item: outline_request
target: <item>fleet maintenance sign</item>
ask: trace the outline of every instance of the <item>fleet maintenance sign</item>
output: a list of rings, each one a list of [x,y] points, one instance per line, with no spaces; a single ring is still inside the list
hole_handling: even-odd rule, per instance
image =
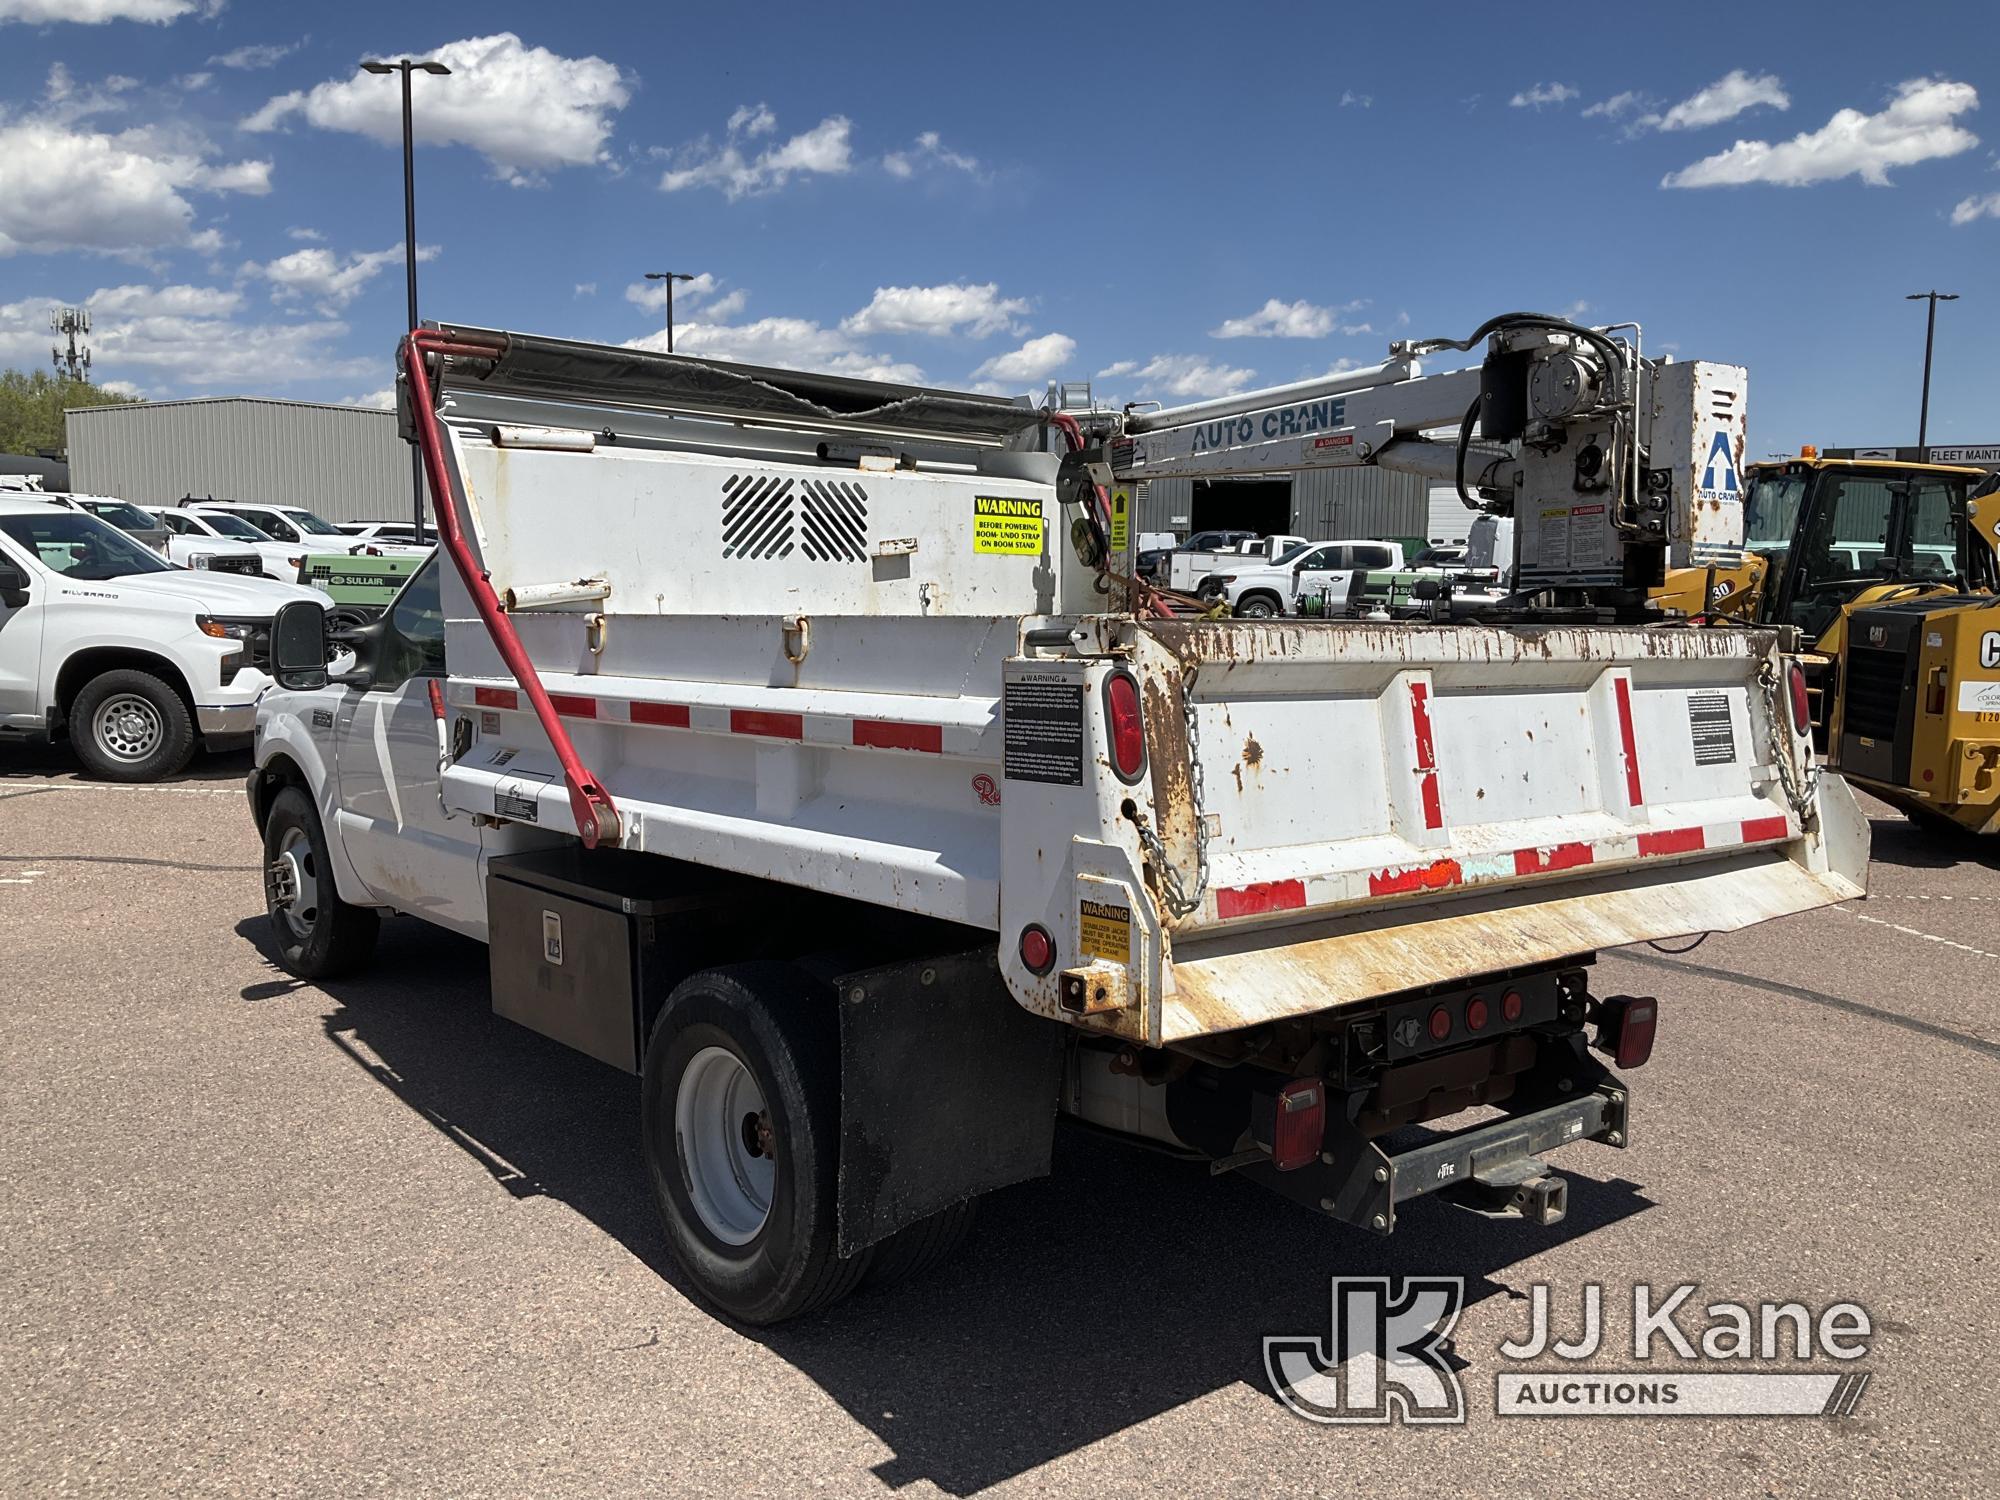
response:
[[[1044,548],[1044,522],[1042,501],[1038,499],[974,496],[974,551],[979,554],[1040,556]]]

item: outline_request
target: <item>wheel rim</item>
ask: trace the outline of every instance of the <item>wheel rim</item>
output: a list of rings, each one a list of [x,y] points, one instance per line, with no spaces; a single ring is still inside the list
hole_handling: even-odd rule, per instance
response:
[[[317,866],[310,839],[303,829],[292,827],[285,830],[278,850],[267,870],[268,892],[273,911],[280,916],[294,936],[301,941],[310,940],[318,915]]]
[[[775,1174],[774,1145],[768,1107],[756,1080],[737,1054],[717,1045],[697,1051],[685,1067],[675,1098],[676,1148],[683,1180],[694,1210],[706,1229],[723,1243],[740,1246],[752,1240],[769,1218]]]
[[[1260,600],[1253,600],[1245,605],[1242,612],[1245,618],[1269,618],[1274,611],[1266,601]]]
[[[136,694],[122,693],[108,698],[98,709],[93,722],[93,735],[100,749],[108,756],[123,763],[141,762],[158,750],[165,736],[165,723],[157,707],[147,699]]]

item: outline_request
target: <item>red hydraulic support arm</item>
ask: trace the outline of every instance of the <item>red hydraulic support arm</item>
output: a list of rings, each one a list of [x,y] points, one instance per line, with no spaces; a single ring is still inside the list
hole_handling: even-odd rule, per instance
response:
[[[470,551],[444,460],[443,442],[425,361],[427,353],[491,360],[504,351],[501,344],[457,339],[439,330],[418,328],[405,340],[403,354],[418,441],[421,449],[441,542],[464,582],[490,636],[529,702],[561,765],[576,828],[586,848],[617,843],[621,836],[620,816],[614,802],[580,758],[488,576]]]

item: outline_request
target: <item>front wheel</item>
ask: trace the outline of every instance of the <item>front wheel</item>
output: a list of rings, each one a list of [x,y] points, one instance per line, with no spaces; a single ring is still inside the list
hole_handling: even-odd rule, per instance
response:
[[[195,738],[193,719],[186,703],[170,684],[149,672],[119,668],[101,674],[88,682],[77,696],[70,710],[70,739],[79,758],[91,773],[109,780],[132,783],[156,781],[175,774],[185,766],[193,753]]]
[[[1256,595],[1243,600],[1238,607],[1237,614],[1242,618],[1263,620],[1276,617],[1279,611],[1276,602],[1266,595]]]
[[[855,1289],[870,1266],[872,1251],[843,1259],[837,1248],[838,1079],[833,998],[801,970],[783,964],[750,964],[695,974],[667,999],[648,1046],[642,1078],[643,1143],[651,1184],[676,1259],[705,1298],[744,1322],[765,1326],[824,1308]]]
[[[336,977],[363,965],[371,953],[380,928],[377,910],[351,905],[338,896],[328,855],[325,835],[314,807],[302,789],[287,787],[275,797],[264,825],[265,883],[267,913],[283,966],[295,975],[312,980]]]

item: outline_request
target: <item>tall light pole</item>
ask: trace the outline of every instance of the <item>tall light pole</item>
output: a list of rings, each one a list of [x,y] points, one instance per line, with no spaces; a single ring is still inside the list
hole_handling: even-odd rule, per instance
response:
[[[418,325],[417,278],[417,251],[414,204],[414,170],[411,80],[413,72],[420,71],[441,76],[449,75],[450,68],[433,60],[419,60],[406,57],[396,61],[364,60],[360,65],[365,72],[382,75],[401,73],[401,113],[406,244],[406,273],[408,308],[408,329],[414,331]],[[423,462],[420,450],[412,443],[413,514],[416,538],[421,543],[425,534]]]
[[[674,321],[673,306],[673,291],[675,281],[691,281],[697,278],[693,274],[668,272],[644,272],[645,279],[665,282],[666,295],[666,313],[667,353],[674,353],[673,340]]]
[[[1928,462],[1927,426],[1935,327],[1936,304],[1940,301],[1958,300],[1958,294],[1931,291],[1924,293],[1906,295],[1906,300],[1928,300],[1926,346],[1924,359],[1919,438],[1919,462]]]

